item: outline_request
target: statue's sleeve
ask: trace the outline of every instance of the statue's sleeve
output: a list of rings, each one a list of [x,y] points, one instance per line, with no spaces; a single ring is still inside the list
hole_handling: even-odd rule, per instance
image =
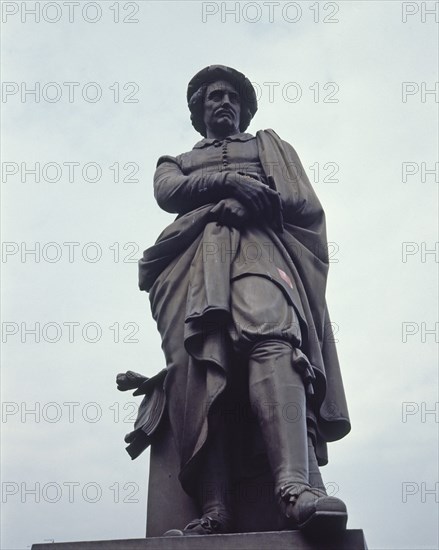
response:
[[[216,203],[225,198],[231,195],[229,186],[227,182],[227,172],[200,173],[184,174],[178,162],[178,159],[170,156],[161,156],[158,161],[154,177],[154,195],[159,206],[164,210],[170,213],[184,214],[209,203]]]

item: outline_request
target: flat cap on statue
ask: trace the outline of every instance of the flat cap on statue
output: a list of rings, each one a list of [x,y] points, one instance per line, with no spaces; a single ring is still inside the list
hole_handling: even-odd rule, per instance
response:
[[[242,73],[230,67],[222,65],[210,65],[196,73],[189,82],[187,90],[187,100],[189,108],[191,112],[191,120],[195,129],[206,138],[206,131],[203,119],[204,97],[205,87],[209,84],[220,80],[224,80],[230,83],[234,86],[240,97],[241,103],[241,110],[240,131],[244,132],[247,128],[256,112],[258,107],[256,93],[254,88],[249,79]]]

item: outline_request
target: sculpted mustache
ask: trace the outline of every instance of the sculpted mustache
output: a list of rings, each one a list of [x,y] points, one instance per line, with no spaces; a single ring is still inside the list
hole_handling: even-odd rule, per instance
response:
[[[217,115],[218,115],[222,114],[227,113],[231,115],[233,115],[233,111],[226,109],[219,109],[214,113]]]

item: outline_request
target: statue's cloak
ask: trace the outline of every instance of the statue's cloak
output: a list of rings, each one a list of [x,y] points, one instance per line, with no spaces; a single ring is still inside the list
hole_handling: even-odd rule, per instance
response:
[[[208,435],[215,403],[227,387],[232,363],[231,347],[224,329],[230,319],[230,270],[234,255],[239,248],[240,230],[213,223],[211,212],[215,204],[207,204],[179,217],[161,233],[155,245],[145,251],[139,263],[139,287],[149,293],[153,317],[157,323],[167,364],[166,376],[159,378],[165,397],[160,410],[167,410],[181,463],[180,480],[186,492],[193,494],[193,483],[199,459]],[[281,195],[283,204],[284,231],[280,233],[264,227],[267,239],[281,251],[295,282],[293,301],[300,323],[302,338],[302,351],[308,359],[314,375],[312,396],[308,396],[308,407],[312,411],[315,423],[314,444],[319,465],[327,464],[327,442],[341,439],[351,430],[344,390],[325,295],[328,267],[328,254],[324,213],[295,150],[271,129],[256,133],[260,161],[267,178]],[[159,424],[161,415],[156,413],[154,422],[139,418],[135,430],[127,440],[132,443],[127,450],[134,459],[150,442],[150,438]]]

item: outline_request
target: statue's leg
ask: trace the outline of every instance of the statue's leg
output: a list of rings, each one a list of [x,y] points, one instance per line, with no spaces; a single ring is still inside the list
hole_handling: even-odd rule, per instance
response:
[[[270,382],[264,381],[268,391],[264,391],[261,386],[264,382],[254,380],[257,376],[266,375],[260,365],[250,371],[250,394],[252,401],[252,405],[256,412],[260,422],[275,420],[275,415],[280,413],[282,422],[286,423],[291,428],[285,436],[287,447],[290,440],[304,443],[303,408],[304,393],[302,389],[303,384],[298,374],[293,369],[291,379],[289,381],[291,368],[290,355],[288,349],[286,349],[284,380],[282,380],[281,368],[276,372],[280,375],[277,381],[281,383],[280,391],[276,391],[274,377],[270,377]],[[307,435],[307,452],[302,451],[302,456],[298,456],[298,445],[294,444],[294,452],[289,455],[287,464],[294,464],[302,460],[307,462],[303,469],[300,481],[303,482],[306,469],[307,473],[306,483],[311,487],[319,489],[326,493],[325,487],[317,461],[311,437]],[[270,351],[280,346],[282,342],[273,342],[273,348],[270,342],[266,341]],[[294,470],[291,474],[286,473],[287,478],[292,479],[295,474]],[[285,393],[285,402],[282,401],[281,391]],[[249,362],[255,367],[255,358]],[[261,396],[266,404],[259,403]],[[292,432],[297,425],[297,433]],[[269,393],[276,393],[271,398]],[[258,397],[258,390],[262,395]],[[276,367],[280,366],[278,361]],[[293,397],[296,391],[296,398]]]
[[[212,530],[219,532],[230,532],[232,523],[231,504],[231,486],[229,441],[223,414],[219,413],[216,417],[216,425],[210,430],[209,439],[207,443],[198,481],[198,501],[200,505],[202,513],[202,518],[209,518],[216,523],[216,528]]]
[[[313,532],[337,531],[345,528],[347,520],[346,507],[340,499],[327,496],[325,490],[311,486],[309,472],[308,442],[306,426],[306,398],[304,385],[301,376],[293,367],[293,348],[286,342],[271,340],[264,340],[252,349],[249,359],[249,383],[250,401],[257,415],[265,443],[268,457],[275,482],[275,490],[282,510],[299,528]],[[322,481],[315,478],[317,472],[313,471],[313,483]]]
[[[197,500],[202,516],[193,520],[182,530],[173,529],[165,533],[166,536],[191,535],[205,535],[231,532],[232,528],[231,498],[232,486],[231,482],[229,440],[226,428],[224,415],[219,411],[213,418],[209,431],[209,436],[200,461],[199,472],[197,478]]]
[[[262,341],[253,348],[249,357],[249,392],[251,405],[258,419],[263,436],[272,473],[274,477],[276,495],[280,492],[285,485],[292,484],[309,487],[308,448],[306,425],[306,400],[303,382],[300,374],[292,368],[292,347],[286,342],[266,339]]]
[[[306,415],[306,393],[302,375],[294,367],[294,347],[300,345],[300,333],[293,309],[287,302],[279,288],[263,277],[251,276],[234,281],[232,291],[233,317],[236,331],[232,335],[236,349],[242,351],[247,348],[249,375],[249,392],[251,404],[257,415],[275,483],[275,491],[282,511],[301,529],[312,531],[337,531],[345,528],[347,519],[346,507],[341,500],[326,495],[323,485],[314,456],[308,456],[308,441]],[[309,458],[311,463],[311,475],[310,479]]]

